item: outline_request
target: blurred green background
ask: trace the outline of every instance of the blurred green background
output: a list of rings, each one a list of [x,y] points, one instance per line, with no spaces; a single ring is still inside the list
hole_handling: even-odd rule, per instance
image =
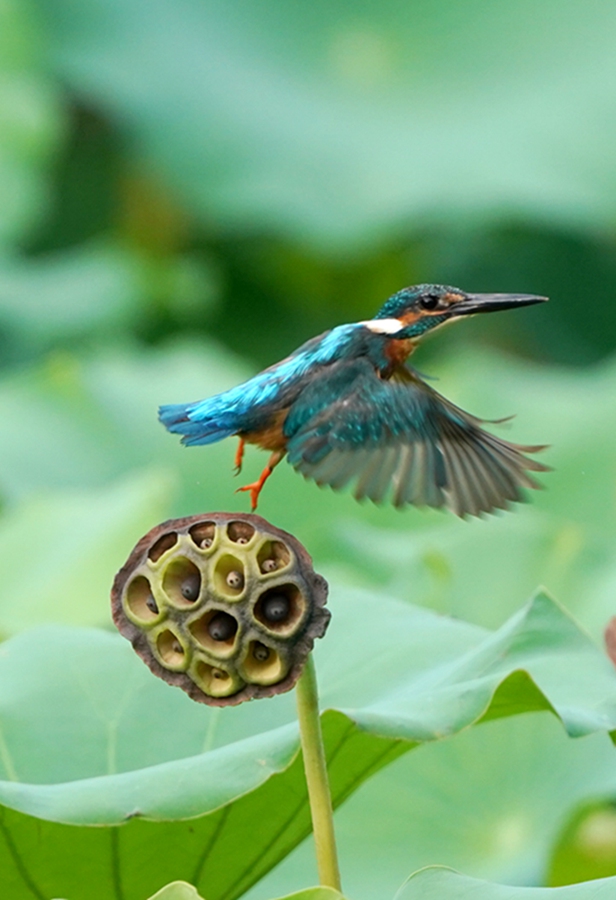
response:
[[[494,628],[542,583],[598,638],[616,607],[616,165],[616,7],[611,0],[413,0],[317,0],[303,4],[273,0],[0,0],[0,632],[4,636],[48,620],[109,627],[108,587],[139,535],[165,517],[213,509],[246,509],[246,497],[233,495],[233,443],[186,451],[155,421],[158,404],[198,399],[230,386],[334,324],[370,317],[391,292],[421,280],[450,283],[469,290],[534,292],[551,296],[546,306],[468,321],[425,344],[413,362],[438,378],[438,389],[480,417],[517,416],[503,433],[515,441],[550,444],[545,490],[514,513],[467,523],[437,512],[380,510],[322,490],[281,466],[264,493],[259,512],[304,541],[332,583],[332,611],[345,584],[357,583]],[[440,862],[464,867],[468,873],[531,883],[547,880],[549,850],[537,857],[536,783],[550,759],[569,766],[570,744],[552,728],[542,744],[528,719],[496,723],[437,748],[435,781],[463,777],[504,816],[498,846],[486,847],[483,832],[457,843],[418,780],[414,753],[374,780],[341,814],[343,852],[357,861],[366,856],[356,822],[374,820],[378,792],[409,790],[409,806],[396,810],[390,881],[398,884],[415,865]],[[301,850],[255,898],[303,885]],[[557,783],[546,788],[545,814],[562,823],[584,792],[573,788],[568,805]],[[616,835],[602,834],[601,875],[616,872]],[[503,799],[501,773],[518,765],[528,775]],[[257,474],[264,460],[249,452],[245,480]],[[450,801],[461,811],[471,802],[465,794]],[[516,746],[514,762],[503,748]]]

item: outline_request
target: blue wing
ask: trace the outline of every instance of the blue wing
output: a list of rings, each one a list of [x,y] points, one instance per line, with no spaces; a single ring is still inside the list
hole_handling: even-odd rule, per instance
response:
[[[292,408],[285,423],[289,462],[306,477],[338,490],[354,480],[356,498],[382,502],[390,493],[393,504],[399,507],[408,504],[449,508],[458,515],[478,515],[524,499],[522,489],[539,487],[527,471],[546,471],[546,467],[524,455],[544,448],[517,446],[493,435],[483,429],[479,420],[455,406],[407,370],[399,370],[397,378],[383,381],[368,360],[364,358],[332,366],[326,383],[315,383],[304,390]]]
[[[185,404],[161,405],[158,418],[169,431],[183,435],[182,442],[187,445],[199,445],[213,443],[235,434],[258,431],[265,427],[273,414],[290,406],[319,368],[330,365],[334,360],[361,352],[361,345],[366,337],[366,329],[357,323],[340,326],[308,341],[287,358],[236,387],[208,399]]]

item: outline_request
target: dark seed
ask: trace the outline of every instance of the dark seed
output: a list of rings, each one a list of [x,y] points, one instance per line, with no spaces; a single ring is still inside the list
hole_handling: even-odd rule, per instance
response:
[[[200,547],[204,549],[207,549],[211,547],[213,543],[213,539],[209,537],[203,539],[200,543]]]
[[[253,650],[253,655],[256,660],[261,662],[265,661],[269,658],[270,654],[270,650],[266,646],[261,643],[255,643]]]
[[[230,571],[226,577],[226,582],[228,586],[236,590],[240,590],[244,584],[244,580],[243,576],[240,572],[234,571]]]
[[[262,566],[262,572],[268,573],[277,570],[277,564],[276,560],[272,558],[268,558],[263,561]]]
[[[183,597],[190,602],[196,601],[198,597],[200,589],[200,579],[199,575],[195,573],[188,574],[182,582],[180,589]]]
[[[281,594],[273,594],[265,598],[263,605],[263,615],[267,622],[280,622],[284,620],[288,617],[290,606],[288,598]]]
[[[237,630],[237,622],[233,617],[226,613],[221,611],[216,613],[211,619],[208,624],[208,632],[212,639],[216,641],[226,641],[233,637]]]
[[[145,601],[146,605],[151,612],[155,614],[159,614],[159,610],[156,602],[153,596],[149,594]]]
[[[222,670],[214,668],[211,673],[214,679],[220,680],[224,680],[228,678],[228,674]]]
[[[172,647],[172,651],[177,654],[183,655],[183,649],[180,643],[177,640],[173,642]]]
[[[237,538],[236,543],[239,544],[247,544],[249,539],[245,536],[241,536]]]

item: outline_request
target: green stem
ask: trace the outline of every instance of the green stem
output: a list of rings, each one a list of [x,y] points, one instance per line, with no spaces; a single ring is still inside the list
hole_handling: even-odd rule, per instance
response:
[[[320,884],[341,891],[341,887],[333,821],[332,804],[319,714],[317,680],[312,655],[309,655],[303,673],[298,681],[296,691],[301,741],[307,785],[313,825],[313,831]]]

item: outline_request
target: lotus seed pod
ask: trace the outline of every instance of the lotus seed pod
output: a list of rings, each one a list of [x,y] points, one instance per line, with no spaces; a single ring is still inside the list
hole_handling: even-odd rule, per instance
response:
[[[156,675],[186,691],[194,700],[216,706],[234,705],[248,699],[270,696],[293,688],[316,638],[324,635],[331,615],[325,607],[328,584],[314,572],[309,554],[295,538],[269,524],[259,516],[214,513],[168,521],[153,529],[139,542],[116,577],[112,591],[112,613],[117,627]]]

